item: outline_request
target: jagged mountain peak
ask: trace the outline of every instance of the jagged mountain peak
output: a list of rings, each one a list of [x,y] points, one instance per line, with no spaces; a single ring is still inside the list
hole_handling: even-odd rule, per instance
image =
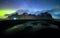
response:
[[[27,14],[28,10],[20,9],[16,11],[19,15],[24,13],[25,11]]]

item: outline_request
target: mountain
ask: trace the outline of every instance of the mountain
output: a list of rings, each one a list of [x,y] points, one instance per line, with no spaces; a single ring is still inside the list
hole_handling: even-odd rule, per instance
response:
[[[24,12],[28,13],[30,11],[28,10],[20,9],[16,11],[19,15],[23,14]]]
[[[42,12],[39,11],[36,11],[35,14],[38,15]]]
[[[16,11],[19,15],[23,14],[25,12],[29,14],[33,14],[37,15],[41,13],[41,12],[45,12],[43,11],[38,11],[40,10],[35,11],[31,10],[33,11],[30,10],[20,9]]]

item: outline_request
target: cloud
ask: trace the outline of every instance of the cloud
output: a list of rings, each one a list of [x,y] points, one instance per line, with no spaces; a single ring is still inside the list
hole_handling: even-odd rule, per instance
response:
[[[57,6],[49,10],[47,11],[49,12],[54,12],[52,13],[56,12],[60,12],[60,6]]]
[[[51,13],[52,17],[56,19],[60,19],[60,6],[57,6],[52,9],[47,11],[47,12]]]

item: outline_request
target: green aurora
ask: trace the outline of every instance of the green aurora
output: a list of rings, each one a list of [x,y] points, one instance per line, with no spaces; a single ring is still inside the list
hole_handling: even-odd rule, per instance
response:
[[[2,19],[8,17],[4,15],[8,14],[11,14],[17,11],[14,9],[0,9],[0,18]]]

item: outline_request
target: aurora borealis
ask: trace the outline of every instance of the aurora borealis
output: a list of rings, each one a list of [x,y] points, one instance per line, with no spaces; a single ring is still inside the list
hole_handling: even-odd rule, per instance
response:
[[[60,0],[0,0],[0,19],[2,17],[6,17],[3,15],[8,14],[9,14],[13,13],[19,9],[23,8],[22,9],[30,10],[32,14],[32,11],[38,10],[36,11],[40,10],[40,11],[44,10],[48,10],[59,6],[60,8]],[[57,17],[54,15],[53,13],[54,17]],[[60,13],[59,12],[59,14],[60,14]],[[58,16],[58,15],[57,14],[57,16]]]
[[[4,37],[4,36],[10,36],[11,37],[10,35],[11,34],[11,35],[15,35],[16,34],[16,36],[19,35],[20,38],[20,35],[24,35],[25,34],[27,36],[26,34],[30,34],[30,32],[32,32],[31,35],[34,34],[35,37],[35,33],[38,33],[39,35],[43,33],[40,33],[40,32],[47,32],[48,33],[47,31],[52,32],[54,33],[55,31],[58,31],[59,32],[60,31],[60,0],[0,0],[0,36],[2,34],[1,38],[3,36]],[[45,20],[45,18],[48,18]],[[30,21],[30,20],[32,20]],[[22,33],[24,33],[22,34]],[[50,19],[51,18],[51,19]],[[49,30],[50,30],[50,31]],[[39,34],[40,33],[40,34]],[[15,37],[15,36],[14,37]]]
[[[0,17],[4,17],[6,13],[7,14],[10,14],[15,12],[15,10],[11,9],[13,10],[10,9],[6,10],[8,9],[3,9],[1,10],[0,8]]]

